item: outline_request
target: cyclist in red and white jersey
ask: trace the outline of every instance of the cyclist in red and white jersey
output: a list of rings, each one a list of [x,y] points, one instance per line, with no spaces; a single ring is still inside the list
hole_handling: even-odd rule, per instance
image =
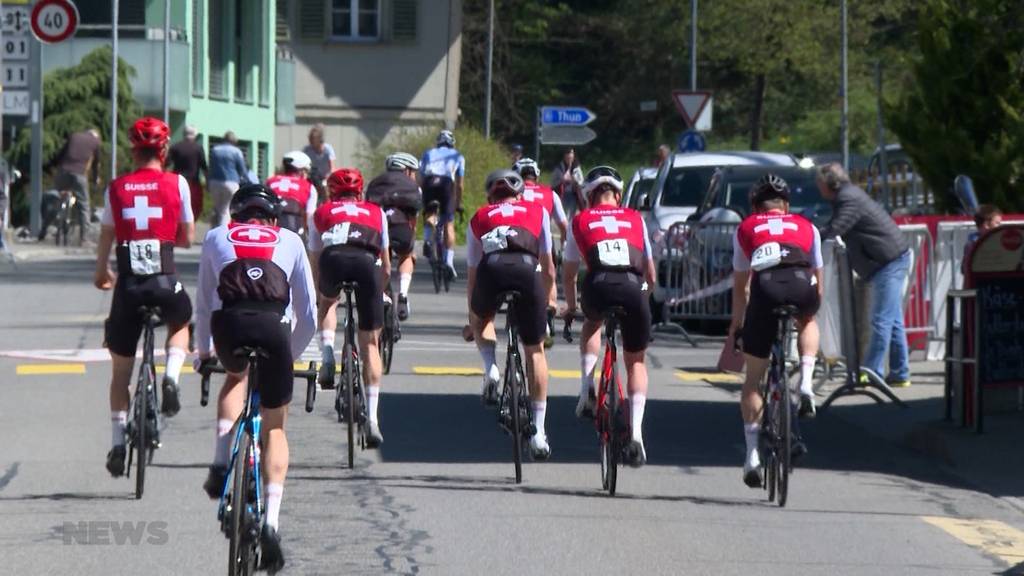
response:
[[[266,184],[282,201],[284,206],[278,221],[279,225],[304,237],[311,224],[312,218],[317,206],[317,197],[316,190],[308,176],[311,164],[310,157],[301,151],[293,151],[284,155],[282,160],[283,172],[267,179]]]
[[[101,290],[114,289],[109,318],[105,322],[105,341],[112,358],[112,377],[110,387],[110,401],[112,432],[112,448],[107,457],[107,470],[115,477],[123,475],[126,452],[125,433],[129,403],[129,386],[143,321],[138,309],[144,306],[159,307],[162,320],[168,327],[166,370],[162,388],[161,412],[171,417],[180,409],[177,381],[187,353],[188,341],[188,324],[192,314],[191,302],[175,274],[174,247],[190,247],[194,234],[189,185],[183,176],[163,171],[170,134],[168,126],[158,119],[146,117],[137,120],[128,132],[135,170],[114,180],[106,191],[106,205],[101,219],[102,227],[98,246],[94,283]],[[117,275],[109,267],[110,253],[116,241]]]
[[[378,407],[383,368],[379,347],[380,335],[384,320],[384,288],[390,281],[390,264],[388,222],[383,210],[375,204],[362,200],[364,182],[360,171],[353,168],[340,168],[326,179],[330,200],[319,207],[315,214],[309,244],[319,291],[322,296],[320,311],[321,340],[324,365],[320,380],[321,386],[332,387],[335,368],[334,345],[337,323],[336,310],[342,282],[356,282],[355,305],[358,318],[357,340],[363,365],[368,417],[366,444],[367,448],[377,448],[383,441],[378,420]]]
[[[778,306],[795,305],[801,372],[799,416],[813,417],[815,410],[812,384],[814,366],[819,344],[819,331],[814,316],[820,304],[822,289],[822,261],[819,232],[815,226],[800,215],[789,213],[790,190],[787,183],[779,176],[769,173],[756,183],[750,191],[750,204],[754,213],[742,222],[734,237],[733,267],[734,271],[732,320],[729,330],[731,336],[741,335],[746,364],[746,375],[740,402],[743,419],[747,453],[744,465],[744,483],[757,489],[762,486],[762,472],[758,448],[763,400],[758,387],[768,367],[771,348],[777,335],[777,319],[773,312]],[[804,444],[797,437],[792,454],[798,457],[807,452]]]
[[[581,260],[586,263],[587,271],[582,287],[582,306],[585,318],[580,337],[581,371],[581,388],[576,411],[577,418],[593,417],[595,400],[594,375],[601,344],[601,331],[605,312],[614,307],[622,308],[624,312],[619,319],[627,378],[632,434],[632,440],[626,451],[626,460],[634,467],[644,466],[646,459],[642,430],[648,387],[648,375],[645,363],[645,354],[651,335],[651,315],[648,290],[654,284],[655,270],[646,227],[642,216],[635,210],[619,206],[623,189],[622,177],[612,167],[600,166],[588,171],[583,191],[589,206],[574,217],[565,248],[563,268],[563,283],[567,305],[564,316],[574,315],[577,306],[576,279]]]

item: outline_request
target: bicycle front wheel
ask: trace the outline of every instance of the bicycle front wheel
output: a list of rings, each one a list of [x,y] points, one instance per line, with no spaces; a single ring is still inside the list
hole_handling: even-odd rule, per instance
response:
[[[356,410],[355,393],[356,379],[355,368],[353,360],[353,351],[351,342],[346,341],[344,345],[342,354],[343,358],[344,373],[344,382],[346,406],[345,418],[347,419],[347,451],[348,465],[350,469],[354,467],[355,443],[355,435],[358,424],[356,420]]]
[[[515,358],[515,366],[508,370],[506,376],[506,385],[510,391],[509,398],[510,402],[509,409],[511,413],[511,432],[513,444],[513,456],[515,475],[515,484],[522,483],[522,426],[520,404],[520,398],[522,382],[522,370],[519,364],[518,358]]]
[[[780,441],[778,447],[778,452],[776,460],[779,506],[784,507],[787,501],[788,493],[788,482],[791,469],[792,425],[792,409],[789,386],[784,379],[779,382],[780,390],[777,409],[779,416],[777,423]]]
[[[622,448],[620,444],[621,431],[619,425],[618,411],[622,400],[618,397],[619,389],[611,375],[602,374],[603,385],[606,392],[606,416],[605,429],[607,433],[601,435],[602,449],[602,461],[603,483],[610,496],[615,496],[617,485],[617,471]]]
[[[393,356],[394,348],[396,316],[394,309],[394,304],[387,304],[385,308],[384,326],[381,335],[380,348],[384,374],[390,374],[391,365]]]

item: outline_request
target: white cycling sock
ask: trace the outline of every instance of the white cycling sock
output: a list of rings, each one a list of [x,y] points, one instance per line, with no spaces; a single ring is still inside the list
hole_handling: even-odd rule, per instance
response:
[[[377,412],[380,392],[380,386],[367,386],[366,390],[367,402],[367,408],[369,421],[374,423],[378,422]]]
[[[479,339],[477,342],[477,347],[483,362],[483,370],[485,375],[492,375],[492,367],[496,368],[496,342]]]
[[[336,334],[335,330],[320,330],[320,339],[321,347],[329,347],[333,348],[334,346]]]
[[[801,375],[800,392],[805,395],[813,395],[813,374],[816,360],[815,356],[801,356],[800,361],[800,371]]]
[[[214,465],[226,467],[228,465],[230,446],[232,439],[231,433],[234,426],[234,421],[226,419],[218,419],[217,424],[217,434],[215,442],[215,450]]]
[[[594,388],[594,382],[595,370],[598,359],[597,355],[588,353],[581,356],[581,385],[580,396],[588,395]]]
[[[454,249],[450,249],[446,248],[445,251],[445,260],[448,267],[454,268]]]
[[[760,425],[756,423],[752,424],[744,424],[744,431],[747,454],[747,465],[752,468],[760,465],[758,449],[759,441]]]
[[[630,397],[631,405],[631,416],[632,438],[634,441],[638,441],[642,443],[642,427],[645,409],[646,399],[646,394],[635,393]]]
[[[547,403],[546,401],[533,401],[532,404],[534,423],[536,428],[537,434],[546,438],[545,425],[546,409]]]
[[[412,278],[412,274],[406,273],[401,273],[400,276],[400,288],[399,292],[401,296],[407,297],[411,284]]]
[[[123,446],[125,443],[125,432],[127,421],[127,411],[111,411],[112,446]]]
[[[165,376],[177,384],[179,380],[181,370],[186,358],[187,354],[186,350],[176,347],[169,347],[167,351],[165,372]]]
[[[276,530],[279,525],[279,516],[281,501],[283,497],[283,485],[276,483],[268,483],[265,490],[266,496],[266,508],[267,514],[265,522]]]

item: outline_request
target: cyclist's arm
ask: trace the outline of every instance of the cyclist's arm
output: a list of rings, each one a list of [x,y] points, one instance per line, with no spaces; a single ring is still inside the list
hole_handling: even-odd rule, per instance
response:
[[[307,217],[305,223],[308,237],[312,233],[314,225],[313,218],[317,208],[317,194],[315,189],[311,186],[306,204],[305,211]]]
[[[562,261],[563,279],[563,288],[568,311],[574,312],[577,308],[576,280],[580,265],[581,255],[572,231],[570,227],[565,241]]]
[[[643,250],[643,255],[646,260],[645,267],[645,280],[648,284],[649,289],[653,289],[656,285],[656,270],[653,259],[653,253],[646,224],[646,220],[641,219],[641,223],[644,247]]]
[[[462,208],[463,187],[464,181],[463,176],[459,175],[455,177],[455,203],[456,209]]]
[[[472,223],[466,227],[467,266],[467,303],[471,302],[475,284],[477,268],[482,257],[482,246],[480,240],[473,231]]]
[[[734,335],[742,325],[748,301],[748,289],[751,275],[749,259],[740,244],[737,233],[733,238],[733,269],[734,267],[732,298],[732,316],[729,333]]]
[[[553,207],[555,220],[561,232],[561,237],[564,242],[568,232],[568,220],[564,210],[564,207],[560,196],[552,191]]]
[[[111,288],[116,279],[109,265],[110,254],[115,238],[114,223],[110,206],[109,189],[104,192],[105,206],[101,218],[101,232],[97,248],[97,258],[94,279],[94,285],[98,288],[105,290]]]
[[[293,360],[300,358],[315,332],[317,323],[316,291],[310,264],[300,239],[296,235],[295,264],[291,281],[291,300],[293,319],[293,330],[291,338],[291,348]]]
[[[817,294],[820,301],[823,296],[823,259],[821,251],[821,237],[817,227],[812,226],[814,233],[814,238],[812,247],[811,264],[816,281]]]
[[[389,225],[386,214],[381,210],[381,216],[382,246],[381,250],[382,274],[382,286],[388,286],[390,282],[391,269],[390,250]]]
[[[553,262],[552,252],[553,244],[551,230],[550,216],[546,209],[542,209],[543,215],[540,242],[541,253],[540,260],[546,294],[550,294],[554,286],[556,279],[556,271]]]
[[[191,203],[191,195],[188,183],[183,176],[178,175],[179,195],[181,203],[181,214],[177,229],[176,236],[175,246],[179,248],[189,248],[194,243],[195,229]]]
[[[199,357],[203,359],[211,357],[211,339],[210,320],[214,303],[216,298],[217,278],[212,259],[215,252],[213,232],[207,234],[202,247],[196,296],[195,333],[195,340]]]

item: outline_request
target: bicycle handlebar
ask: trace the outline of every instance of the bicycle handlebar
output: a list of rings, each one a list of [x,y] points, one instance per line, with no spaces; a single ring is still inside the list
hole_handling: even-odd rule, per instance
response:
[[[221,366],[216,358],[211,358],[203,361],[198,371],[202,378],[201,383],[201,397],[200,404],[204,407],[208,405],[211,375],[215,373],[222,374],[226,374],[226,370]],[[308,370],[294,370],[294,376],[298,378],[303,378],[307,380],[306,406],[306,412],[312,412],[315,400],[317,371],[317,363],[310,360]]]

